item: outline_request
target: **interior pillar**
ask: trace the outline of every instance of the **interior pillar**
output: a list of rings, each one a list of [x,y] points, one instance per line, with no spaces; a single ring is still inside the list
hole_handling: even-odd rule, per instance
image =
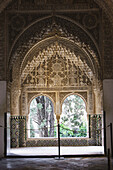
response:
[[[105,79],[103,82],[103,91],[104,95],[103,93],[104,101],[104,110],[106,113],[106,126],[108,126],[111,122],[113,126],[113,79]],[[107,139],[106,143],[107,145],[106,150],[106,152],[109,147],[111,150],[110,132],[110,128],[109,126],[106,130],[106,141]]]
[[[4,114],[6,111],[6,81],[0,81],[0,157],[4,157]]]

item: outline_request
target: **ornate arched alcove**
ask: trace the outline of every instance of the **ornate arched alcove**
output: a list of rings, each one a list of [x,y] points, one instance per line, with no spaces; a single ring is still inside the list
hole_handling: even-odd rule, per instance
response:
[[[77,93],[82,96],[85,100],[87,104],[87,113],[91,118],[90,122],[95,128],[98,115],[102,113],[102,95],[101,78],[99,75],[101,66],[100,63],[100,57],[98,48],[95,42],[87,31],[86,31],[79,25],[66,20],[61,17],[52,18],[50,17],[37,22],[26,30],[23,34],[21,34],[14,46],[11,53],[12,57],[10,59],[10,66],[12,69],[12,75],[11,98],[11,115],[16,116],[23,117],[22,122],[27,123],[27,119],[29,112],[29,103],[34,96],[40,95],[48,95],[54,102],[54,110],[57,120],[59,120],[61,113],[62,101],[67,95]],[[37,140],[29,141],[29,139],[25,140],[25,136],[26,131],[20,127],[22,129],[19,131],[20,137],[19,136],[20,143],[16,144],[21,146],[25,145],[30,147],[34,141],[33,147],[34,146],[38,145]],[[96,130],[94,133],[93,127],[90,129],[92,136],[91,140],[90,138],[85,139],[85,145],[95,144],[96,142],[95,135],[96,137]],[[37,34],[37,25],[40,28]],[[80,141],[83,142],[82,140],[78,140],[78,146]],[[62,141],[64,146],[66,141]],[[44,25],[47,23],[46,29]],[[62,22],[66,25],[64,27]],[[27,38],[24,40],[25,36]]]

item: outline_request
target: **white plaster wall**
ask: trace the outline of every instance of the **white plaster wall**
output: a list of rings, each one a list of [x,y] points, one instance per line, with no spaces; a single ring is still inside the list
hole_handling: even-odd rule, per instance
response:
[[[110,124],[111,122],[113,127],[113,79],[107,79],[109,80],[104,80],[103,83],[103,93],[104,93],[103,95],[104,99],[103,103],[104,101],[103,105],[104,103],[104,110],[106,113],[106,126]],[[106,131],[107,137],[107,148],[110,148],[110,128],[107,128],[107,133]]]
[[[3,126],[1,127],[0,128],[0,157],[3,157],[4,155],[4,114],[6,111],[6,81],[0,81],[0,126]]]

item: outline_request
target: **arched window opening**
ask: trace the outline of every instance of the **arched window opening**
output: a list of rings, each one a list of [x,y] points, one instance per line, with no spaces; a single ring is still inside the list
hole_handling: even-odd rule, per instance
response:
[[[76,95],[71,95],[67,97],[64,101],[62,107],[62,113],[60,121],[61,123],[60,132],[60,136],[63,137],[87,137],[87,117],[86,106],[84,101],[80,96]]]
[[[52,101],[47,97],[45,96],[39,96],[35,98],[31,101],[30,106],[29,123],[28,122],[29,130],[28,137],[32,138],[47,137],[56,137],[56,132],[57,128],[56,123],[57,123],[54,113],[54,109]]]

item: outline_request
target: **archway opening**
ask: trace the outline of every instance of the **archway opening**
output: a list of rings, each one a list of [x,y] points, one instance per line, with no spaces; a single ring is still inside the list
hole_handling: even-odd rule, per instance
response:
[[[64,100],[64,101],[62,105],[62,110],[61,121],[61,125],[60,132],[61,137],[87,137],[88,132],[87,131],[87,118],[86,105],[84,101],[80,96],[74,94],[69,96]]]
[[[53,102],[46,96],[39,96],[35,98],[31,101],[30,105],[30,109],[28,125],[28,138],[32,138],[49,137],[56,137],[56,135],[57,125],[56,127],[57,122],[55,117],[54,110]]]

